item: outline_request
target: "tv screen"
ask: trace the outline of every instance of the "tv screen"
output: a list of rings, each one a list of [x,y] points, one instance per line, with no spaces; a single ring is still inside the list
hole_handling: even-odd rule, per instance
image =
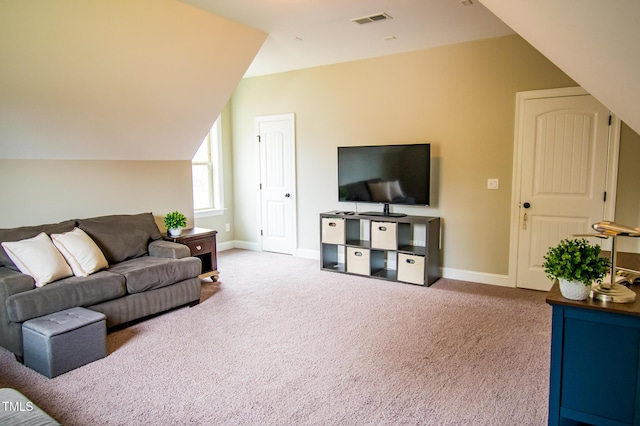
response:
[[[430,173],[430,144],[408,144],[400,145],[361,146],[338,147],[338,169],[339,201],[409,205],[429,205]]]

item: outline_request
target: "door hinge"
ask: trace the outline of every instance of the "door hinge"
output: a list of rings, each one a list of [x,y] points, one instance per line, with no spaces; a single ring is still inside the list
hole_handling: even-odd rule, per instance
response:
[[[607,193],[605,190],[603,200],[605,203],[607,200]]]
[[[261,182],[259,185],[259,189],[262,190],[262,185]]]
[[[608,125],[611,126],[612,122],[612,116],[610,113],[608,121]]]
[[[260,230],[260,235],[263,236],[263,230]]]
[[[256,136],[259,143],[261,142],[261,138],[260,135],[258,135]]]

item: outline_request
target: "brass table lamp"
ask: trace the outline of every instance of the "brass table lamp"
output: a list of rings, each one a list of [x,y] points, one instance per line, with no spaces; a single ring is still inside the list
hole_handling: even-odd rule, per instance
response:
[[[633,303],[636,299],[636,293],[625,286],[616,282],[617,273],[618,269],[616,265],[617,259],[617,250],[616,243],[617,238],[622,236],[629,237],[640,237],[640,228],[633,228],[608,221],[602,221],[592,225],[593,229],[599,234],[588,234],[588,236],[594,236],[600,238],[612,238],[610,264],[611,262],[611,271],[609,277],[609,282],[604,281],[598,285],[594,286],[590,294],[591,299],[607,302],[620,303]]]

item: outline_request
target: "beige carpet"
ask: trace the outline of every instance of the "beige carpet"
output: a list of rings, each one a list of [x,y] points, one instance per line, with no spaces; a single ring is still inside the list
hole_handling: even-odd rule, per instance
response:
[[[320,271],[318,262],[275,254],[233,250],[219,254],[220,283],[204,283],[202,303],[195,307],[176,310],[108,335],[108,357],[50,380],[17,363],[9,352],[0,348],[0,387],[15,387],[65,425],[484,425],[546,425],[547,414],[551,308],[544,303],[545,293],[446,280],[441,280],[429,288]]]

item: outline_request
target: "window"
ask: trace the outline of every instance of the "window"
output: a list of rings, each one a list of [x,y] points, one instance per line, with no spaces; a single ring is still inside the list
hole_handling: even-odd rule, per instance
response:
[[[193,194],[194,206],[196,217],[201,217],[218,214],[221,214],[223,209],[223,199],[221,141],[220,117],[218,117],[195,154],[192,160]]]

